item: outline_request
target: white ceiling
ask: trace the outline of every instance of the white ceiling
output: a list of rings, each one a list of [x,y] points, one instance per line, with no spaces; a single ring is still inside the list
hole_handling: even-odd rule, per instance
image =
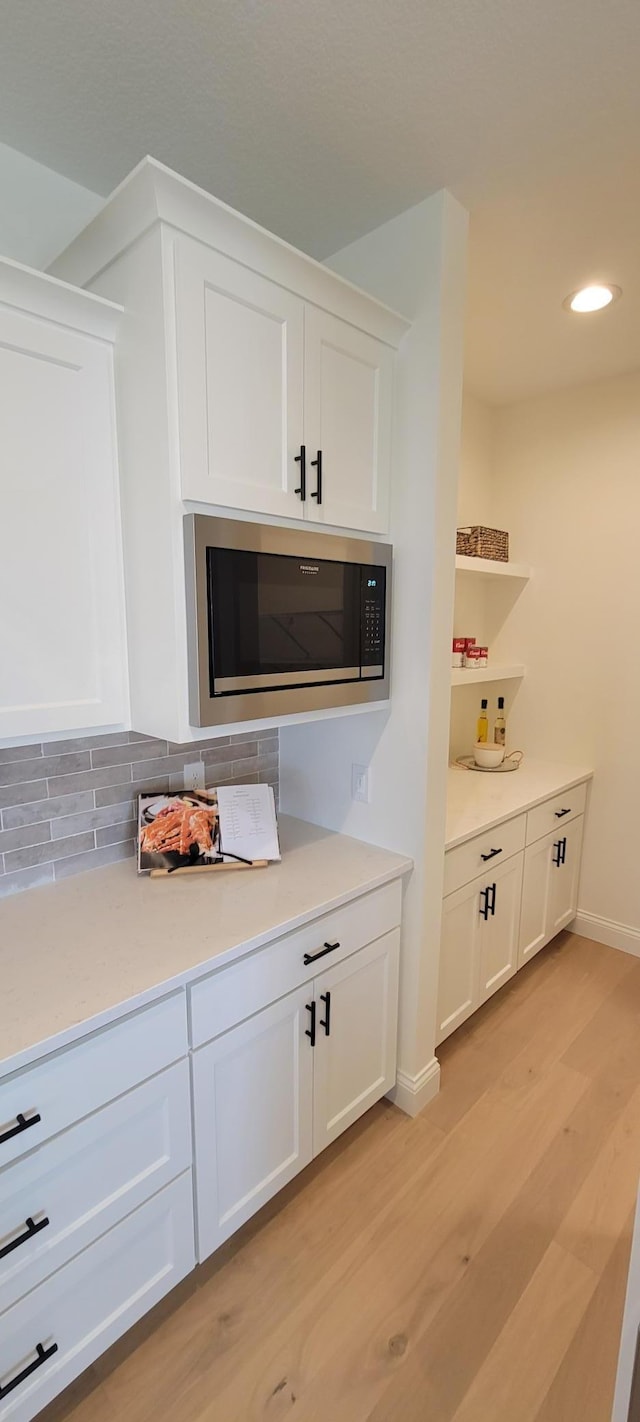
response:
[[[472,210],[472,232],[467,375],[476,392],[495,402],[640,365],[640,0],[162,0],[3,0],[0,52],[0,139],[81,183],[105,195],[147,151],[314,255],[322,257],[445,185]],[[569,317],[559,305],[568,291],[595,276],[623,286],[623,302],[597,317]]]

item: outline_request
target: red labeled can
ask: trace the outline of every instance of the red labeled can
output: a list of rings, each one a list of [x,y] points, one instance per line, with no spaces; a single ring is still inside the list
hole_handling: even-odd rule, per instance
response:
[[[452,668],[458,668],[463,666],[463,660],[467,639],[454,637],[452,643]]]
[[[481,647],[474,645],[467,646],[464,656],[464,666],[478,669],[482,664],[481,657]]]

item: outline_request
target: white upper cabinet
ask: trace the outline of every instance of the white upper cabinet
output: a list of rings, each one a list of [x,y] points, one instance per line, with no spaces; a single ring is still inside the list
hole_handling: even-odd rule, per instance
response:
[[[127,717],[126,662],[117,469],[112,345],[118,311],[108,304],[8,261],[0,261],[0,422],[2,430],[2,517],[0,521],[0,594],[4,611],[0,641],[0,739],[122,723]]]
[[[305,440],[309,462],[308,497],[309,516],[319,522],[382,533],[389,529],[393,352],[389,346],[327,312],[308,306],[305,315]]]
[[[304,303],[288,291],[204,245],[184,239],[177,244],[176,278],[177,362],[180,438],[181,486],[184,499],[289,517],[301,517],[301,501],[295,490],[300,481],[297,459],[302,444]]]
[[[181,489],[183,499],[253,512],[307,519],[361,531],[386,532],[389,525],[393,354],[392,347],[203,244],[183,237],[176,242],[176,317]]]

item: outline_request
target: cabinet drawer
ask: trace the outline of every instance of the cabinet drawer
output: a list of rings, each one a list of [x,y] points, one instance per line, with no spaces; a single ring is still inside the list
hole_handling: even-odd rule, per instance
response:
[[[341,908],[258,950],[237,963],[224,968],[190,987],[192,1046],[198,1047],[310,980],[326,967],[330,967],[401,924],[401,881],[396,881],[346,904]],[[326,951],[326,944],[337,945]],[[305,955],[312,960],[305,964]]]
[[[444,896],[452,893],[478,876],[489,873],[492,868],[523,849],[525,844],[526,815],[522,814],[509,820],[449,851],[445,855],[444,878]]]
[[[178,993],[97,1032],[75,1044],[0,1082],[0,1168],[162,1069],[187,1053],[186,1004],[184,993]]]
[[[528,812],[527,816],[526,843],[530,844],[574,819],[585,811],[587,784],[583,783],[550,799]]]
[[[27,1422],[194,1267],[194,1242],[191,1174],[189,1170],[3,1314],[0,1335],[0,1421]]]
[[[10,1306],[191,1165],[191,1116],[188,1061],[183,1059],[9,1167],[0,1176],[0,1313]]]

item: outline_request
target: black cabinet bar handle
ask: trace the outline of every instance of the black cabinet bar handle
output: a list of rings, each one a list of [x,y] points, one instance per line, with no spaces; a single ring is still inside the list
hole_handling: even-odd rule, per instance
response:
[[[35,1113],[27,1119],[22,1113],[17,1113],[16,1118],[16,1125],[1,1133],[0,1134],[0,1144],[4,1143],[26,1130],[40,1122],[41,1118],[40,1114]]]
[[[479,912],[482,917],[487,920],[490,912],[489,901],[490,891],[488,887],[480,891],[481,905]]]
[[[322,452],[319,448],[317,452],[317,458],[311,461],[311,467],[317,468],[317,475],[316,490],[311,492],[310,498],[317,500],[319,506],[322,502]]]
[[[330,1022],[331,1000],[331,991],[326,991],[328,992],[320,995],[321,1000],[325,1005],[325,1017],[321,1019],[319,1025],[324,1027],[326,1036],[330,1036]]]
[[[565,836],[560,842],[561,858],[561,864],[564,865],[566,861],[566,856],[567,840]]]
[[[305,1034],[310,1040],[311,1047],[315,1047],[316,1037],[316,1005],[315,1000],[310,1003],[306,1004],[306,1009],[310,1014],[310,1028],[305,1030]]]
[[[54,1341],[47,1350],[42,1343],[36,1344],[36,1358],[4,1386],[0,1385],[0,1401],[4,1398],[31,1375],[39,1367],[58,1351],[58,1345]]]
[[[295,493],[299,495],[302,502],[306,501],[306,448],[304,444],[300,446],[300,453],[293,461],[300,464],[300,485],[295,489]]]
[[[555,817],[561,818],[572,812],[571,811],[571,807],[567,808],[564,808],[559,811],[555,811]]]
[[[314,954],[305,953],[303,957],[303,964],[307,965],[315,961],[340,948],[340,941],[332,942],[325,942],[323,948]]]
[[[14,1239],[11,1242],[0,1249],[0,1259],[5,1257],[30,1239],[50,1224],[49,1218],[45,1216],[36,1224],[31,1216],[26,1218],[25,1225],[25,1231]]]
[[[554,842],[553,847],[555,852],[552,858],[552,862],[556,867],[560,867],[562,863],[562,840]]]
[[[496,905],[496,900],[497,886],[495,881],[490,887],[491,896],[490,901],[490,912],[493,917],[495,915]]]
[[[489,854],[481,854],[481,860],[485,862],[502,853],[502,848],[492,848]]]

